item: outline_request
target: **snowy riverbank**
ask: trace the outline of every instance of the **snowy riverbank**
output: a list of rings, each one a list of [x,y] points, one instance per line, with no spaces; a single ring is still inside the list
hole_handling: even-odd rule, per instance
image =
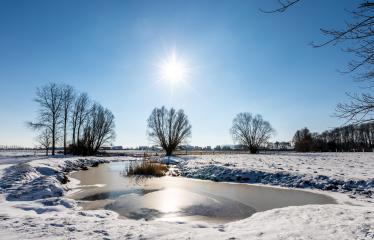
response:
[[[250,155],[246,154],[238,155],[214,155],[188,156],[178,164],[179,174],[186,177],[217,181],[238,182],[266,184],[297,188],[308,188],[349,193],[351,197],[362,196],[372,198],[374,190],[374,153],[369,153],[286,153],[282,154],[268,154]]]
[[[128,158],[54,158],[35,160],[0,170],[0,239],[164,239],[205,239],[211,237],[219,239],[374,239],[374,207],[369,194],[361,195],[367,200],[363,201],[349,198],[353,191],[343,194],[325,191],[328,194],[338,199],[339,204],[327,205],[311,205],[270,210],[265,212],[259,212],[248,218],[240,221],[217,225],[200,222],[190,223],[174,223],[154,221],[138,221],[119,218],[115,212],[104,210],[82,211],[73,200],[65,198],[64,194],[76,184],[74,181],[66,184],[64,174],[69,171],[79,170],[103,162]],[[240,181],[250,181],[245,179],[246,173],[255,171],[276,174],[281,171],[290,175],[300,174],[309,179],[322,175],[328,178],[343,181],[364,181],[370,183],[374,168],[373,164],[374,154],[316,154],[260,155],[256,156],[242,155],[225,155],[190,157],[180,163],[181,174],[191,177],[220,180],[231,177],[234,182],[238,174],[242,174]],[[255,181],[253,182],[283,185],[282,174],[278,174],[280,183]],[[370,184],[365,190],[372,190]],[[309,187],[303,184],[296,187]]]

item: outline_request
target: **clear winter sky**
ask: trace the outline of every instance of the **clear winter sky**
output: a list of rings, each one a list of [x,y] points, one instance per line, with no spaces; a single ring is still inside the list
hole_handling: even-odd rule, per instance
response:
[[[312,40],[319,42],[325,39],[318,29],[322,27],[340,27],[351,17],[345,10],[357,6],[355,1],[305,0],[282,14],[267,14],[260,12],[258,8],[271,9],[278,6],[276,0],[259,1],[249,0],[149,1],[101,1],[0,0],[0,144],[34,146],[34,133],[25,126],[25,122],[36,118],[37,104],[32,101],[37,87],[49,82],[63,82],[85,92],[113,112],[116,118],[116,145],[132,146],[149,145],[146,135],[146,120],[154,107],[166,106],[184,109],[192,125],[191,145],[212,145],[233,143],[229,131],[233,118],[237,113],[246,111],[260,114],[273,125],[277,132],[273,140],[290,140],[297,129],[307,126],[313,131],[322,131],[339,125],[343,122],[332,117],[336,104],[347,100],[345,92],[359,91],[359,84],[353,81],[352,76],[341,74],[337,70],[344,70],[351,56],[340,51],[339,47],[326,47],[314,50],[309,44]],[[174,50],[179,58],[186,62],[190,71],[185,83],[174,85],[173,90],[168,82],[160,80],[158,65],[168,57]]]

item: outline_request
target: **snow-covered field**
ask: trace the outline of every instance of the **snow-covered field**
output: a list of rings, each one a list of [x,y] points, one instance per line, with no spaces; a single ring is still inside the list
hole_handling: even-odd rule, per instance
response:
[[[288,187],[307,188],[312,188],[345,192],[349,191],[351,196],[360,195],[372,196],[374,191],[374,153],[282,153],[284,154],[258,155],[250,155],[246,154],[238,155],[213,155],[191,156],[185,158],[189,161],[183,161],[179,164],[180,174],[184,176],[189,177],[219,181],[227,181],[257,183],[277,185]]]
[[[18,151],[7,151],[1,150],[0,153],[0,164],[11,164],[25,162],[34,160],[39,159],[43,159],[47,158],[44,151],[39,150],[31,151],[32,150],[26,151],[22,151],[16,150]]]
[[[74,201],[63,196],[77,183],[73,181],[63,184],[66,172],[81,169],[99,162],[121,160],[129,157],[111,158],[57,158],[39,159],[20,164],[0,168],[0,239],[205,239],[209,238],[220,239],[374,239],[374,205],[372,199],[374,168],[374,154],[355,153],[323,154],[292,154],[270,155],[233,155],[187,156],[177,165],[181,174],[190,177],[228,181],[236,181],[300,187],[315,189],[308,191],[323,192],[337,199],[338,204],[326,205],[312,205],[282,208],[257,213],[244,220],[218,225],[201,222],[175,223],[156,221],[138,221],[120,218],[115,212],[104,210],[82,211]],[[308,184],[295,184],[301,179],[309,180]],[[344,187],[348,183],[360,190]],[[352,195],[359,195],[359,198],[351,198]],[[335,187],[330,187],[331,183],[336,183]],[[6,163],[13,162],[11,157]]]

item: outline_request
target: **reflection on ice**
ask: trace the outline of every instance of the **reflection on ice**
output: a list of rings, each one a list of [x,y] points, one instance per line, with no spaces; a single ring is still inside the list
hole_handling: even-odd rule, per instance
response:
[[[217,196],[209,196],[209,194],[200,194],[177,188],[167,188],[158,191],[154,191],[144,195],[132,194],[124,195],[120,197],[106,207],[119,213],[123,216],[136,219],[143,218],[150,220],[161,218],[167,219],[168,218],[183,220],[183,217],[191,218],[191,216],[199,216],[213,219],[220,222],[244,218],[249,216],[255,212],[255,210],[249,206],[233,200]]]

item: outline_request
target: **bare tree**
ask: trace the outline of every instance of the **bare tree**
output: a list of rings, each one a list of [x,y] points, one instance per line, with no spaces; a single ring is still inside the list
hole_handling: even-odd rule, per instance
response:
[[[358,80],[368,80],[372,81],[374,77],[374,71],[373,67],[374,61],[374,32],[372,28],[374,27],[374,3],[364,1],[359,4],[358,5],[357,9],[350,12],[354,20],[351,22],[346,23],[346,27],[340,30],[332,29],[321,29],[322,33],[330,39],[319,44],[313,43],[313,47],[322,47],[331,44],[337,44],[342,43],[349,44],[349,46],[343,50],[353,55],[353,59],[348,64],[348,72],[353,72],[358,69],[362,70],[357,75]]]
[[[310,133],[309,129],[305,127],[306,128],[300,129],[302,130],[297,130],[293,138],[293,142],[295,147],[295,150],[299,152],[308,152],[312,150],[313,142],[312,133]]]
[[[75,100],[71,116],[72,132],[72,143],[70,144],[75,145],[76,143],[76,131],[78,123],[79,107],[79,100],[81,96],[78,96]]]
[[[42,130],[40,134],[38,135],[37,140],[41,146],[45,149],[46,153],[46,156],[48,156],[49,149],[51,145],[52,139],[50,130],[48,128],[44,128],[46,129]]]
[[[261,115],[256,115],[254,116],[250,113],[240,113],[233,119],[233,124],[231,129],[231,133],[234,140],[240,144],[245,145],[251,151],[249,152],[253,154],[258,152],[260,146],[266,143],[274,132],[274,130],[271,126],[270,123],[264,120]]]
[[[110,110],[103,108],[100,104],[94,103],[91,108],[83,129],[83,134],[77,145],[76,149],[79,154],[88,155],[92,155],[96,153],[102,145],[106,143],[110,143],[115,137],[114,126],[115,128],[114,116]]]
[[[343,43],[349,46],[343,49],[345,51],[352,54],[352,59],[348,64],[348,70],[343,72],[347,73],[358,72],[355,78],[359,81],[369,81],[369,89],[371,90],[374,86],[374,33],[373,29],[374,25],[374,1],[361,0],[360,3],[358,0],[357,7],[353,10],[349,11],[352,17],[351,21],[345,23],[345,27],[342,29],[321,29],[321,32],[329,39],[321,43],[312,43],[312,46],[317,48],[329,45],[335,45]],[[335,116],[346,119],[350,122],[356,124],[374,120],[372,114],[374,110],[373,101],[374,97],[370,90],[369,92],[361,94],[351,94],[347,93],[351,100],[350,102],[337,105]],[[286,11],[289,7],[296,5],[301,0],[278,0],[280,7],[270,11],[261,11],[270,13]]]
[[[69,117],[69,115],[71,111],[71,109],[75,96],[74,90],[72,86],[68,85],[64,85],[63,84],[61,92],[62,90],[63,108],[63,139],[64,151],[64,155],[66,155],[67,151],[67,128]]]
[[[78,141],[79,143],[80,133],[81,129],[83,125],[89,114],[90,105],[90,101],[88,95],[85,93],[81,93],[77,98],[74,103],[74,105],[72,115],[72,143],[73,145],[77,144]]]
[[[360,68],[363,72],[358,74],[358,79],[365,80],[374,80],[374,71],[373,67],[374,61],[374,33],[373,29],[374,23],[374,2],[363,0],[359,4],[358,2],[356,9],[349,11],[353,20],[350,22],[346,22],[344,28],[339,30],[337,29],[327,29],[321,28],[321,32],[328,37],[328,40],[318,43],[312,43],[312,46],[317,48],[331,44],[335,45],[341,43],[347,44],[351,47],[344,48],[343,50],[353,55],[353,60],[348,63],[348,72],[352,72]],[[280,7],[269,11],[262,11],[267,13],[284,12],[290,7],[301,1],[302,0],[279,0]]]
[[[345,119],[349,122],[353,124],[359,124],[367,122],[370,122],[374,120],[374,96],[369,93],[365,93],[361,94],[349,94],[351,101],[347,103],[339,103],[336,108],[335,116]]]
[[[164,106],[160,108],[155,108],[148,119],[148,128],[147,133],[150,139],[154,142],[162,147],[166,151],[166,155],[169,156],[174,152],[179,145],[189,137],[191,136],[191,126],[189,123],[187,116],[182,109],[177,111],[172,108],[168,111]]]
[[[50,83],[40,88],[37,88],[35,102],[37,102],[40,107],[37,122],[30,122],[28,125],[35,129],[48,128],[51,133],[52,139],[52,155],[55,155],[55,150],[58,134],[58,128],[61,123],[61,119],[63,106],[63,100],[61,88],[60,86],[54,83]]]
[[[115,135],[114,130],[115,125],[114,122],[114,116],[110,110],[105,109],[99,104],[95,103],[91,108],[87,123],[84,129],[84,134],[85,138],[83,139],[88,139],[89,147],[90,145],[95,153],[103,144],[108,142],[114,139]]]

